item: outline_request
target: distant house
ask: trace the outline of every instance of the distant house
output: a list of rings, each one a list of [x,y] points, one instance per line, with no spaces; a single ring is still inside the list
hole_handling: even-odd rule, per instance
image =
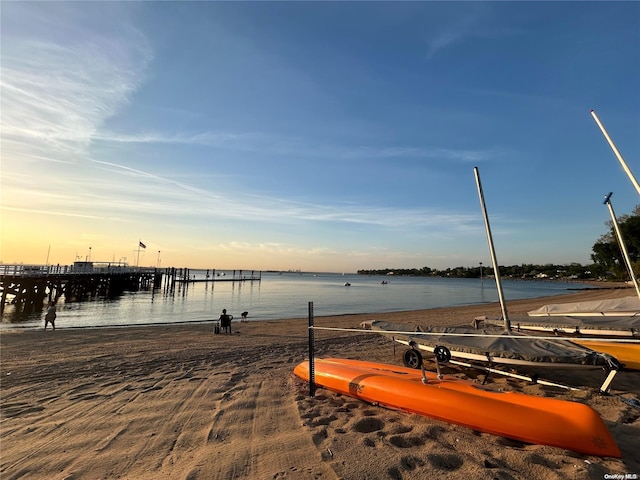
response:
[[[88,273],[93,271],[93,262],[85,261],[75,261],[73,267],[73,271],[76,272],[84,273]]]

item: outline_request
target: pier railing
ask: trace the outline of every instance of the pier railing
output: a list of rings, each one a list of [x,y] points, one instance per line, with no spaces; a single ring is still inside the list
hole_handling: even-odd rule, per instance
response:
[[[92,274],[90,273],[109,274],[150,273],[158,270],[151,267],[136,267],[125,264],[98,262],[94,263],[84,262],[78,262],[73,265],[44,265],[0,264],[0,276],[33,277],[55,275]]]

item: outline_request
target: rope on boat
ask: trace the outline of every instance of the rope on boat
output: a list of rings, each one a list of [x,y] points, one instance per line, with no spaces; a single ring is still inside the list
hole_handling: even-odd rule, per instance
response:
[[[608,394],[611,395],[617,398],[627,405],[640,409],[640,402],[638,399],[632,398],[623,397],[622,395],[616,394],[610,394],[612,393]]]
[[[636,344],[640,346],[640,339],[601,338],[558,336],[549,337],[545,336],[523,335],[512,336],[501,334],[497,334],[453,333],[449,332],[443,333],[411,331],[377,330],[350,328],[328,327],[313,326],[307,328],[317,330],[337,331],[363,333],[406,335],[409,336],[441,336],[464,337],[497,338],[529,339],[534,340],[566,340],[570,341],[574,340],[600,342],[604,341],[609,342]]]

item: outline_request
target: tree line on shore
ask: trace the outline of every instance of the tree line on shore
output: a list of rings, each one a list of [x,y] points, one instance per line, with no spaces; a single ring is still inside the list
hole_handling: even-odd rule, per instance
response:
[[[592,247],[591,260],[594,262],[586,266],[579,263],[571,263],[567,265],[547,264],[543,265],[525,264],[499,267],[500,277],[527,279],[572,279],[579,280],[596,279],[618,281],[625,281],[630,279],[630,273],[626,265],[620,244],[616,235],[613,223],[609,221],[604,224],[608,227],[608,232],[601,236]],[[370,275],[429,276],[464,278],[475,278],[495,276],[492,266],[479,264],[473,267],[458,267],[443,269],[433,269],[427,266],[420,268],[389,268],[370,270],[358,270],[357,274]],[[637,205],[631,215],[623,215],[617,218],[618,227],[626,248],[634,275],[640,266],[640,205]]]
[[[501,277],[528,279],[591,279],[600,277],[592,269],[593,265],[585,266],[578,263],[573,263],[569,265],[557,265],[551,264],[543,265],[527,264],[508,266],[499,266]],[[471,278],[490,277],[495,276],[494,268],[485,265],[473,267],[458,267],[442,269],[433,269],[427,266],[420,268],[389,268],[370,270],[358,270],[357,273],[363,275],[383,275],[435,277]]]

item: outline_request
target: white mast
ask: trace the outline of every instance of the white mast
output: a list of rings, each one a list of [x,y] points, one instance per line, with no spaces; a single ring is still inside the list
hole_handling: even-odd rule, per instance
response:
[[[484,198],[479,172],[478,167],[474,167],[474,171],[480,202],[485,223],[485,227],[490,251],[491,258],[495,274],[496,282],[504,323],[504,328],[509,331],[511,330],[510,319],[509,321],[506,305],[503,294],[500,275],[499,268],[495,253],[491,231]]]
[[[623,240],[612,205],[610,199],[612,195],[611,191],[605,198],[604,202],[608,207],[614,228],[621,251],[623,255],[628,272],[635,287],[638,296],[640,299],[640,288],[638,284],[637,279],[634,273],[627,249]]]
[[[590,112],[609,144],[632,183],[636,189],[639,195],[640,193],[640,186],[632,173],[618,150],[602,124],[596,114],[593,108]]]

